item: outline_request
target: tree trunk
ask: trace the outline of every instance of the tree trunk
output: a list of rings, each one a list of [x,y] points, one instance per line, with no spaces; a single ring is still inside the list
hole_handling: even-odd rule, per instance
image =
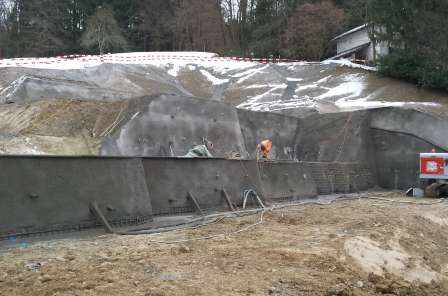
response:
[[[247,0],[240,0],[240,8],[239,6],[240,15],[239,41],[239,45],[241,49],[244,53],[244,55],[246,54],[247,46],[247,41],[246,37],[247,37],[246,31],[247,19],[247,12],[248,4]]]

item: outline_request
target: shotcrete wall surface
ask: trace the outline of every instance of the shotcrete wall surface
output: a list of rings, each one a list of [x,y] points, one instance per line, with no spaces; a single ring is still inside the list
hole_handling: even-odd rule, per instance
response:
[[[230,209],[223,192],[224,188],[232,204],[238,206],[242,206],[244,192],[251,189],[257,192],[262,199],[269,202],[313,197],[317,195],[341,192],[345,193],[364,190],[374,186],[373,175],[368,166],[355,163],[312,163],[288,161],[284,162],[258,162],[254,160],[202,159],[177,158],[63,157],[43,157],[9,156],[0,158],[0,237],[11,234],[30,234],[43,232],[77,230],[97,226],[98,220],[90,211],[91,202],[96,201],[108,220],[115,225],[135,225],[150,221],[154,215],[172,215],[197,211],[191,195],[203,211],[217,210],[221,211]]]
[[[162,95],[154,97],[146,97],[137,102],[141,107],[133,107],[138,110],[132,117],[114,136],[105,141],[102,148],[102,155],[139,156],[146,157],[176,157],[185,155],[195,145],[202,144],[202,138],[206,138],[214,143],[215,149],[212,153],[217,158],[226,156],[233,152],[240,153],[243,157],[247,157],[246,151],[236,109],[230,106],[219,102],[201,99],[188,98],[171,95]]]
[[[37,100],[55,100],[61,98],[75,98],[83,100],[88,100],[115,101],[120,100],[129,95],[128,93],[101,88],[89,83],[76,81],[57,79],[53,79],[35,76],[22,76],[11,88],[6,90],[0,94],[0,102],[5,103],[20,103],[29,102]]]
[[[65,98],[93,101],[121,101],[145,95],[157,94],[163,92],[184,95],[191,95],[165,71],[154,66],[129,65],[104,63],[97,66],[69,70],[57,69],[47,69],[16,67],[6,68],[0,68],[0,90],[0,103],[23,102],[29,102],[42,99],[47,100]]]
[[[419,174],[419,153],[429,152],[433,148],[440,152],[446,152],[448,145],[448,121],[441,119],[430,114],[414,110],[394,108],[384,108],[371,111],[371,126],[372,151],[374,156],[379,186],[390,189],[406,189],[420,185]]]
[[[300,161],[317,162],[369,162],[370,154],[368,149],[370,146],[370,137],[369,132],[370,116],[369,111],[357,111],[345,113],[319,114],[313,115],[301,120],[296,135],[296,152]]]
[[[228,209],[222,190],[224,188],[234,204],[238,205],[242,203],[242,197],[244,190],[253,189],[262,196],[263,193],[256,160],[192,159],[162,159],[144,158],[143,163],[146,175],[148,190],[152,200],[153,212],[156,215],[164,215],[195,211],[194,205],[188,195],[188,191],[194,195],[202,209]]]
[[[393,132],[411,135],[440,148],[448,148],[448,120],[434,116],[428,113],[422,112],[416,110],[395,108],[382,108],[382,109],[371,110],[371,128]]]
[[[152,210],[140,159],[126,158],[31,157],[0,157],[0,228],[0,234],[17,233],[30,233],[60,230],[77,229],[96,225],[96,218],[89,212],[90,202],[96,201],[105,215],[111,222],[132,224],[152,219]]]
[[[322,195],[338,193],[343,193],[358,192],[372,188],[376,185],[376,176],[367,163],[328,163],[306,162],[304,165],[311,173],[313,179],[317,187],[318,194]]]
[[[298,162],[259,162],[258,165],[265,196],[269,197],[269,199],[273,201],[292,200],[296,200],[304,198],[316,197],[318,193],[316,185],[308,165]]]
[[[419,171],[419,153],[428,152],[435,146],[419,138],[406,134],[373,129],[372,136],[374,140],[374,146],[378,184],[380,187],[390,189],[400,189],[404,190],[416,186],[420,186]]]
[[[273,141],[274,145],[270,153],[271,158],[276,159],[289,160],[293,160],[298,157],[296,149],[296,142],[298,127],[300,121],[298,118],[272,113],[256,112],[238,109],[238,116],[247,151],[253,159],[256,157],[256,147],[263,139],[269,139]]]

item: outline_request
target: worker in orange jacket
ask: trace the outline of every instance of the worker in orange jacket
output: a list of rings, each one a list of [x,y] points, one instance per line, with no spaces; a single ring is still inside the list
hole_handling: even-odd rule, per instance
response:
[[[272,150],[273,143],[271,140],[267,139],[265,140],[264,140],[259,144],[257,146],[257,160],[258,158],[258,151],[261,151],[262,157],[264,159],[269,159],[269,155],[271,148]]]

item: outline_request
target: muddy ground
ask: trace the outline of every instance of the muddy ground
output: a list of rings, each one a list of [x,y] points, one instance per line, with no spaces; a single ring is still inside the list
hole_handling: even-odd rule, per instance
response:
[[[328,205],[303,205],[264,213],[262,224],[250,227],[260,221],[260,215],[225,220],[197,229],[192,229],[156,235],[128,236],[89,234],[76,238],[55,239],[32,242],[20,240],[0,243],[0,295],[248,295],[448,295],[448,211],[446,202],[431,204],[438,201],[406,198],[397,193],[372,193],[363,195],[374,199],[342,201]],[[228,233],[208,240],[201,238]]]

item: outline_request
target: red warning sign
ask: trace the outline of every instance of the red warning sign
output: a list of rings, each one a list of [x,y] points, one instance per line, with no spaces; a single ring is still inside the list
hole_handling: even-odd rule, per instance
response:
[[[445,159],[441,157],[422,157],[421,160],[421,173],[427,175],[443,175],[444,173]]]

